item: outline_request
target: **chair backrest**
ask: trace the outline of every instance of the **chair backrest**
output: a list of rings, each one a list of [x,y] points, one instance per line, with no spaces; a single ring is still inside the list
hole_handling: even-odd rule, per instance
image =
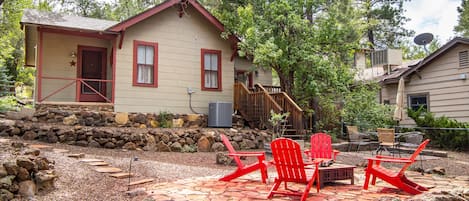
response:
[[[430,142],[430,139],[426,139],[428,140],[423,141],[418,147],[415,151],[410,157],[409,159],[411,162],[404,165],[400,171],[399,174],[400,175],[404,174],[404,171],[414,162],[415,162],[416,157],[418,156],[423,149],[425,149],[426,145]]]
[[[357,126],[346,126],[349,137],[349,140],[359,140],[360,138],[358,128]]]
[[[302,154],[299,143],[287,138],[278,138],[271,142],[271,146],[272,154],[278,175],[278,177],[281,181],[290,182],[306,183],[307,181]]]
[[[394,129],[378,128],[377,130],[378,136],[378,140],[381,144],[381,142],[394,143],[395,141],[395,134]]]
[[[332,159],[332,145],[331,138],[328,134],[324,133],[317,133],[311,136],[311,157],[314,158],[323,158]]]
[[[230,153],[236,153],[236,152],[228,138],[223,134],[220,134],[220,136],[222,140],[229,152]],[[239,157],[237,156],[233,156],[233,158],[237,164],[239,168],[244,166]]]

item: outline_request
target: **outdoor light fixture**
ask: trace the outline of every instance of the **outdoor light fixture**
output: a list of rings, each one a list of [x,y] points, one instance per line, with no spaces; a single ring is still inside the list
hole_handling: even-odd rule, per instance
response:
[[[70,55],[71,59],[72,58],[71,62],[69,62],[71,67],[75,67],[76,64],[75,60],[76,56],[76,52],[74,51],[72,51]]]

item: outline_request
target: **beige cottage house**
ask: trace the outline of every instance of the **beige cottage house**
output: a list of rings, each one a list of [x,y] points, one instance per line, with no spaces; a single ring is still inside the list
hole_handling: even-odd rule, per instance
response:
[[[224,29],[223,24],[212,15],[200,4],[195,0],[168,0],[122,22],[111,21],[30,10],[25,10],[21,23],[25,32],[26,65],[37,67],[35,94],[34,99],[36,103],[78,104],[82,103],[111,104],[116,112],[169,112],[179,114],[194,113],[189,107],[189,103],[196,112],[207,113],[209,103],[217,101],[233,102],[234,84],[236,80],[242,81],[249,87],[256,83],[272,85],[271,70],[253,70],[252,62],[237,56],[237,38],[232,36],[227,39],[220,37]]]
[[[429,111],[433,113],[437,116],[444,116],[464,122],[469,122],[469,39],[456,37],[422,60],[408,64],[395,67],[389,74],[379,77],[382,88],[379,98],[382,103],[389,104],[395,104],[399,79],[404,77],[405,81],[405,92],[404,97],[405,108],[418,108],[422,105]],[[403,125],[411,125],[416,123],[405,114],[403,119],[400,123]]]

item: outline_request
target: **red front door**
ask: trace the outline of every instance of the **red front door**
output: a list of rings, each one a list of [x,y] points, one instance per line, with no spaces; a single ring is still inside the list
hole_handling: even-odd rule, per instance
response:
[[[78,57],[78,78],[82,78],[84,83],[79,83],[79,102],[103,102],[106,100],[101,96],[106,96],[106,83],[98,80],[106,80],[106,48],[91,47],[79,46],[78,49],[79,54]]]

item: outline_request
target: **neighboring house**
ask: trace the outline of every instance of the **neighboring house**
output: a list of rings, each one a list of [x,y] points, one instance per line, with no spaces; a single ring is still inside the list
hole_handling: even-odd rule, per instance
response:
[[[128,19],[118,22],[30,10],[25,10],[21,23],[25,31],[26,65],[37,67],[35,94],[35,103],[79,104],[84,102],[107,103],[113,105],[116,112],[169,112],[179,114],[193,113],[189,107],[189,91],[194,91],[191,98],[191,104],[195,111],[208,114],[208,103],[216,101],[233,102],[233,88],[235,79],[242,81],[248,86],[258,83],[265,85],[272,85],[271,71],[261,69],[253,71],[252,62],[237,56],[237,38],[232,36],[224,40],[220,35],[224,30],[223,24],[213,16],[200,4],[195,0],[168,0]]]
[[[415,64],[394,69],[390,74],[381,76],[379,81],[382,87],[379,100],[383,103],[395,104],[396,99],[398,81],[402,76],[405,80],[405,101],[406,108],[418,108],[422,105],[429,111],[433,113],[437,116],[445,116],[463,122],[469,122],[469,39],[457,37],[447,43],[442,47]],[[416,123],[404,114],[405,119],[399,123],[403,125],[410,125]]]

